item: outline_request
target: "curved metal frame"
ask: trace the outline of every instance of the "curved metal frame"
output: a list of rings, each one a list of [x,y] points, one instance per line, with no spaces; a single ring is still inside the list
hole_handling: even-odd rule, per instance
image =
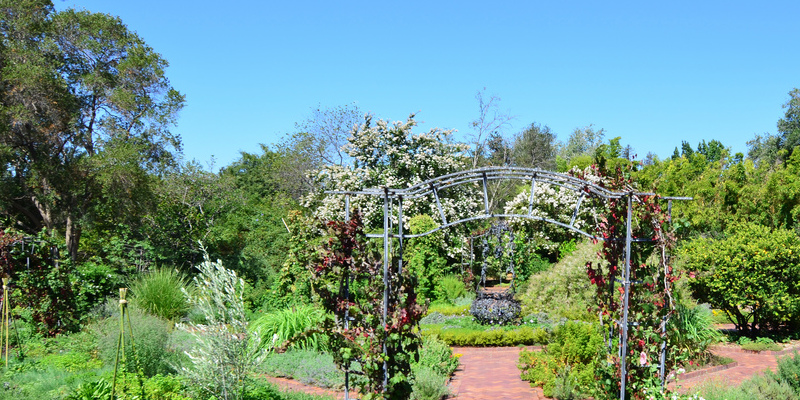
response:
[[[637,197],[657,195],[649,192],[614,192],[594,183],[565,174],[537,169],[513,167],[488,167],[452,173],[421,182],[404,189],[383,187],[351,191],[325,191],[325,194],[345,195],[345,216],[350,216],[350,196],[362,195],[383,197],[384,229],[382,234],[366,234],[371,238],[384,238],[384,299],[382,321],[385,326],[387,313],[389,288],[388,269],[390,262],[390,238],[399,238],[398,259],[398,268],[402,268],[403,243],[405,239],[424,236],[466,222],[491,218],[517,218],[537,220],[554,224],[596,240],[621,240],[617,238],[607,239],[593,235],[575,227],[574,223],[585,197],[608,200],[627,198],[625,262],[622,284],[624,288],[623,317],[620,322],[620,355],[626,354],[628,326],[635,324],[628,321],[628,302],[631,282],[630,277],[630,247],[632,242],[648,242],[650,239],[632,239],[631,234],[631,216],[633,203]],[[490,211],[487,186],[489,181],[507,179],[529,181],[531,190],[527,214],[495,214]],[[549,218],[532,215],[536,184],[545,184],[557,186],[580,194],[569,223],[560,222]],[[482,214],[470,216],[453,221],[447,221],[439,197],[439,190],[476,182],[482,186],[484,209]],[[404,234],[403,227],[402,204],[404,199],[415,199],[431,195],[435,198],[441,222],[439,227],[420,234]],[[621,356],[620,399],[625,400],[626,382],[626,357]],[[390,203],[394,203],[397,199],[398,209],[398,218],[397,235],[393,231]],[[669,202],[668,207],[670,213],[673,200],[693,200],[688,197],[659,197]],[[661,372],[662,386],[664,379],[663,364],[665,357],[665,348],[662,348],[661,360]],[[384,362],[384,388],[388,382],[388,370]],[[349,399],[348,382],[346,376],[345,391],[345,399]]]

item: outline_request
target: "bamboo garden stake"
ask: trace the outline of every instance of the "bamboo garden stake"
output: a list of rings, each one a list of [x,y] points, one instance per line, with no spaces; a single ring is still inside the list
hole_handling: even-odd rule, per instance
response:
[[[5,346],[5,367],[8,368],[9,342],[9,319],[10,309],[8,295],[8,285],[10,281],[10,277],[6,276],[2,277],[3,289],[3,298],[2,321],[2,331],[0,331],[1,336],[4,332]],[[4,338],[0,337],[0,345],[2,345],[2,339]]]

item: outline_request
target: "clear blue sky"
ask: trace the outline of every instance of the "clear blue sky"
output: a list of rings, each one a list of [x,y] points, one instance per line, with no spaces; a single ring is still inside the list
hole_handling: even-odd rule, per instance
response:
[[[606,138],[619,136],[642,158],[650,151],[666,158],[685,139],[695,147],[700,140],[718,139],[735,151],[746,151],[745,143],[757,133],[774,132],[791,88],[800,87],[800,1],[582,1],[403,1],[247,1],[55,0],[57,9],[74,8],[117,15],[172,64],[167,72],[175,88],[186,95],[187,102],[175,131],[183,137],[185,157],[206,164],[214,155],[217,169],[237,159],[240,151],[259,152],[259,143],[274,144],[309,115],[313,106],[329,107],[353,103],[383,119],[400,120],[419,110],[420,129],[453,128],[462,137],[469,133],[469,122],[478,116],[476,92],[484,87],[502,99],[500,107],[517,117],[511,133],[533,122],[547,124],[564,141],[574,128],[592,124],[607,131]]]

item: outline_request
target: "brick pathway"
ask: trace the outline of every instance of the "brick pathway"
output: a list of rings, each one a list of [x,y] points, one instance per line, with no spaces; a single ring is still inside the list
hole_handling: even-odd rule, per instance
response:
[[[453,353],[462,354],[459,367],[450,382],[451,398],[462,400],[508,399],[513,400],[521,399],[530,400],[545,400],[541,388],[531,388],[529,383],[520,379],[520,372],[517,365],[521,348],[517,347],[474,348],[464,347],[453,347]]]
[[[680,392],[687,393],[692,393],[694,388],[705,382],[723,382],[727,385],[734,385],[738,386],[743,381],[756,374],[761,373],[768,369],[775,371],[777,366],[777,358],[793,353],[797,348],[790,349],[779,352],[763,352],[758,354],[744,351],[737,346],[733,345],[717,346],[711,348],[713,352],[718,355],[732,358],[738,365],[724,370],[703,374],[702,375],[679,380],[670,386],[677,387]]]

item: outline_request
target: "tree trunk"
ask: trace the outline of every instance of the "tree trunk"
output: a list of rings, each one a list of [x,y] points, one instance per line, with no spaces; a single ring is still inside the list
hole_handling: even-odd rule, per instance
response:
[[[67,250],[70,258],[73,262],[77,259],[78,251],[78,246],[80,239],[81,233],[81,229],[79,225],[74,222],[71,216],[68,216],[66,223],[66,233],[65,237]]]

